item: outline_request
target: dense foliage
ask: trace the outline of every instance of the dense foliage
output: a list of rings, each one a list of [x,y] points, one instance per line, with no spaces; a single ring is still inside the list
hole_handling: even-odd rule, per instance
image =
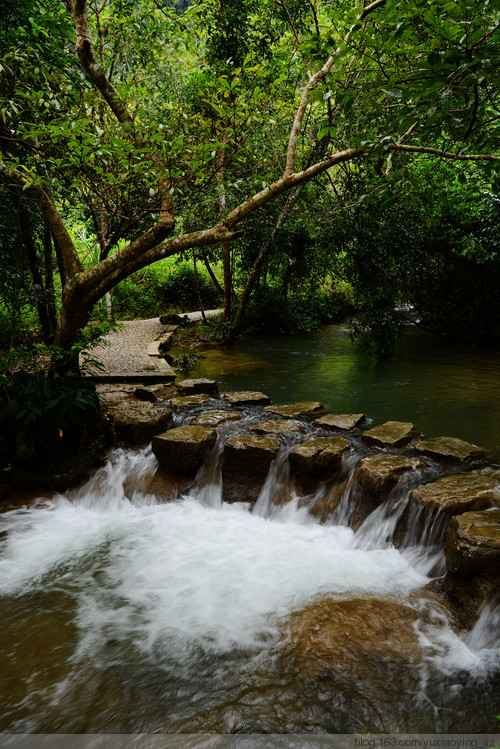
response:
[[[498,214],[500,100],[498,96],[500,60],[498,9],[489,1],[377,0],[364,7],[352,0],[299,2],[282,0],[197,0],[190,2],[147,0],[35,0],[4,0],[0,14],[0,175],[6,188],[1,197],[0,255],[7,272],[0,281],[0,332],[4,349],[17,344],[36,327],[46,344],[70,351],[102,298],[114,290],[117,315],[158,314],[166,309],[224,305],[226,321],[237,330],[273,318],[277,330],[303,330],[351,311],[353,299],[359,308],[356,332],[387,353],[404,319],[398,310],[411,305],[424,326],[465,341],[500,341],[495,295],[499,275]],[[147,270],[172,255],[184,262],[177,269]]]

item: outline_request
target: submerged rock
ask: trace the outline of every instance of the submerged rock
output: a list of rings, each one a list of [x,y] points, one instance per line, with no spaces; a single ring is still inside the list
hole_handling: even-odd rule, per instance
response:
[[[204,413],[194,419],[193,424],[215,428],[221,424],[226,422],[230,422],[240,420],[243,416],[238,412],[222,410],[212,410]]]
[[[410,443],[414,439],[421,437],[421,433],[417,430],[413,424],[408,422],[389,421],[381,425],[373,428],[365,432],[362,436],[362,440],[367,444],[387,448],[395,448],[402,447]]]
[[[480,458],[485,455],[482,448],[456,438],[446,437],[438,439],[418,442],[415,446],[416,450],[437,460],[448,462],[461,463]]]
[[[270,406],[263,409],[267,412],[289,418],[292,418],[302,416],[312,416],[316,414],[327,412],[322,402],[300,402],[300,403],[278,406]]]
[[[216,432],[212,429],[195,425],[188,425],[175,428],[152,438],[152,449],[159,463],[161,470],[168,473],[187,475],[194,475],[206,459],[216,440]]]
[[[267,395],[257,391],[241,391],[243,392],[226,393],[222,396],[231,404],[243,406],[251,406],[266,405],[272,401]]]
[[[206,395],[200,394],[196,394],[194,395],[190,395],[178,397],[171,398],[169,402],[171,406],[176,407],[185,407],[190,406],[201,405],[209,401],[209,399]]]
[[[255,503],[267,476],[270,467],[280,447],[280,442],[276,437],[268,436],[242,435],[227,441],[224,448],[222,466],[223,488],[223,500],[232,503],[237,501]]]
[[[414,489],[410,495],[410,500],[415,503],[424,507],[442,511],[450,515],[460,514],[469,511],[481,510],[490,507],[500,507],[500,470],[490,469],[482,469],[469,472],[447,476],[439,480]]]
[[[314,424],[319,427],[332,429],[342,431],[348,431],[360,426],[366,419],[365,414],[328,414],[314,421]]]
[[[325,683],[345,689],[347,683],[357,690],[367,685],[388,695],[398,690],[396,679],[404,673],[406,680],[413,672],[416,684],[419,676],[413,669],[421,657],[418,637],[414,627],[417,617],[416,611],[410,607],[387,598],[375,598],[340,600],[327,598],[311,604],[304,609],[292,614],[288,622],[288,637],[282,651],[283,662],[290,675],[302,682],[314,681],[315,685],[324,687]]]
[[[295,420],[268,420],[250,427],[249,430],[258,434],[267,435],[286,436],[300,431],[304,431],[305,428],[303,424]]]
[[[362,459],[358,465],[355,472],[355,478],[366,491],[376,496],[382,501],[390,491],[399,481],[401,477],[411,471],[416,471],[425,468],[425,463],[417,459],[404,457],[399,455],[379,454],[380,455],[370,456]]]
[[[125,400],[114,404],[109,413],[112,419],[115,431],[120,441],[134,446],[148,443],[154,435],[170,428],[173,424],[172,413],[171,409],[140,401]]]
[[[178,392],[184,395],[193,395],[202,393],[212,395],[216,395],[218,392],[218,384],[216,381],[204,378],[197,379],[187,379],[177,384]]]
[[[338,471],[341,465],[343,456],[349,448],[349,442],[343,437],[312,437],[302,444],[295,447],[291,450],[288,456],[290,471],[296,486],[302,493],[310,493],[316,489],[320,483],[333,477]]]

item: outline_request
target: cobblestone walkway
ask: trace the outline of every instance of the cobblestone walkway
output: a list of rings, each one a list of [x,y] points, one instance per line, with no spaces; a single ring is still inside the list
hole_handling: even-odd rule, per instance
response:
[[[156,358],[147,355],[147,348],[150,342],[157,339],[165,331],[166,326],[160,323],[159,317],[145,320],[120,322],[118,330],[109,334],[103,339],[107,344],[100,344],[91,350],[91,356],[102,364],[103,370],[94,370],[97,375],[104,376],[132,375],[159,376],[163,373]]]

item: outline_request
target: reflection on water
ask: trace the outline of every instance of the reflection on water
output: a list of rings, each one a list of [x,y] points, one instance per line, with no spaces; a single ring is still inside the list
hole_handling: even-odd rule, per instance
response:
[[[364,412],[376,424],[390,419],[412,421],[428,437],[455,436],[480,445],[487,450],[490,461],[500,461],[500,353],[485,354],[473,350],[469,351],[410,325],[392,361],[380,362],[358,353],[345,327],[331,325],[313,336],[276,338],[254,337],[240,340],[233,351],[219,350],[206,352],[206,358],[188,374],[193,377],[205,376],[217,379],[223,390],[262,390],[277,403],[320,399],[333,412]]]

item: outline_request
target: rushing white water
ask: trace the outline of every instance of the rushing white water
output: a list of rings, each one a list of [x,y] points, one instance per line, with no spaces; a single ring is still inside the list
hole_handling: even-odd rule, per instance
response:
[[[118,450],[86,486],[67,497],[62,495],[0,515],[0,596],[12,610],[15,601],[44,594],[68,599],[67,625],[76,629],[65,671],[48,686],[32,690],[20,703],[35,717],[39,695],[45,695],[41,727],[57,728],[59,702],[67,711],[63,728],[79,731],[98,728],[109,716],[95,719],[95,707],[73,719],[71,707],[75,700],[97,706],[113,685],[111,677],[127,685],[141,677],[147,663],[153,683],[164,691],[165,673],[173,685],[167,698],[174,726],[198,730],[199,701],[228,700],[252,677],[244,673],[236,683],[238,653],[260,658],[279,642],[287,615],[324,596],[343,599],[382,596],[402,602],[428,581],[407,556],[394,549],[388,541],[391,523],[382,513],[378,547],[373,520],[356,534],[344,525],[320,525],[300,504],[297,496],[279,508],[271,500],[276,491],[289,490],[285,461],[277,459],[252,514],[245,505],[221,503],[219,445],[200,474],[188,497],[164,503],[146,492],[147,478],[153,474],[157,464],[149,448],[141,453]],[[485,632],[499,614],[486,608],[467,642],[451,632],[445,617],[420,622],[417,633],[423,651],[422,680],[424,692],[436,668],[448,677],[458,665],[477,674],[498,669],[498,640]],[[128,725],[133,733],[144,719],[142,715],[127,723],[137,697],[130,697],[117,721],[116,731]],[[34,717],[13,724],[17,730],[40,730]],[[297,726],[305,726],[318,700],[307,707]],[[212,730],[230,730],[232,720],[226,717],[221,727],[215,720]],[[229,681],[223,659],[233,664]],[[277,716],[270,724],[274,731],[284,717]],[[16,704],[9,709],[14,717],[22,709]],[[271,689],[282,692],[281,679]],[[151,710],[147,698],[140,710]],[[337,725],[331,716],[324,726]],[[279,698],[271,691],[272,705]]]

